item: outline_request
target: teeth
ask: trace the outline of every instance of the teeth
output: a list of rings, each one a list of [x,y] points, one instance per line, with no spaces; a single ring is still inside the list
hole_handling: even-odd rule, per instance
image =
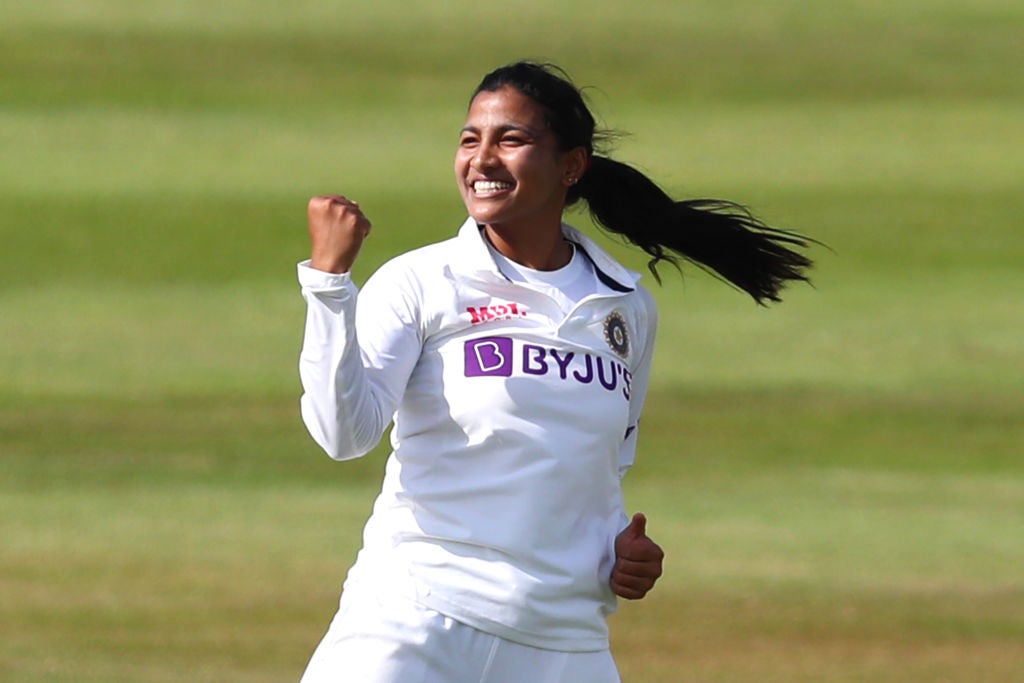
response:
[[[500,181],[475,181],[472,186],[476,192],[491,192],[512,188],[512,183]]]

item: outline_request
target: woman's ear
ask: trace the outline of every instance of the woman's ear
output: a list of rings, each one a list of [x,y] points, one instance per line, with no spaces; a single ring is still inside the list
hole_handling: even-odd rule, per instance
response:
[[[566,168],[563,182],[568,186],[575,185],[585,173],[587,168],[589,155],[585,148],[581,146],[573,149],[567,152],[565,160]]]

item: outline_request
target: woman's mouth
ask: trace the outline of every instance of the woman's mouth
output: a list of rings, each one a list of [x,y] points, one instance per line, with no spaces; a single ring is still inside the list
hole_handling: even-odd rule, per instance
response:
[[[475,194],[480,195],[485,195],[492,194],[511,189],[515,186],[513,183],[505,181],[487,180],[477,180],[472,183],[472,188]]]

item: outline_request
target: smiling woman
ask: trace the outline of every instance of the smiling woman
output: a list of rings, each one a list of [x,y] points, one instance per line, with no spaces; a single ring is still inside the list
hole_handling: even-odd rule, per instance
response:
[[[472,101],[455,159],[455,173],[468,213],[479,225],[483,225],[488,239],[499,252],[516,262],[536,270],[549,271],[566,266],[573,252],[561,234],[560,226],[568,190],[584,172],[587,156],[582,146],[564,152],[557,138],[547,125],[545,113],[533,100],[511,86],[504,86],[494,92],[482,91]]]
[[[638,425],[650,374],[657,321],[653,298],[628,271],[583,233],[561,222],[565,206],[584,199],[600,224],[645,249],[655,262],[683,257],[713,270],[761,302],[775,299],[786,280],[803,280],[808,260],[788,247],[805,243],[799,236],[769,228],[729,202],[706,200],[675,202],[637,170],[596,153],[594,120],[576,87],[552,67],[520,62],[487,75],[472,98],[455,157],[454,173],[469,216],[455,237],[398,256],[380,268],[359,293],[348,274],[372,226],[357,202],[340,195],[314,196],[307,209],[313,255],[297,269],[308,311],[300,365],[303,419],[312,437],[335,460],[355,459],[371,451],[394,418],[392,445],[382,489],[364,532],[364,545],[347,579],[338,614],[308,665],[303,681],[492,683],[516,681],[614,683],[620,680],[609,649],[607,619],[619,599],[643,599],[662,574],[663,551],[646,533],[646,516],[626,514],[621,480],[635,460]]]

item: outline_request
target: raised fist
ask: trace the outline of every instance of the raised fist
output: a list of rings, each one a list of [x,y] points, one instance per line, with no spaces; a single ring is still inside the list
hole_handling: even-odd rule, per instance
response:
[[[352,201],[340,195],[320,195],[310,199],[307,209],[309,230],[311,241],[311,266],[315,269],[332,273],[341,273],[348,272],[354,263],[364,240],[370,232],[372,225],[359,208],[358,202]]]

